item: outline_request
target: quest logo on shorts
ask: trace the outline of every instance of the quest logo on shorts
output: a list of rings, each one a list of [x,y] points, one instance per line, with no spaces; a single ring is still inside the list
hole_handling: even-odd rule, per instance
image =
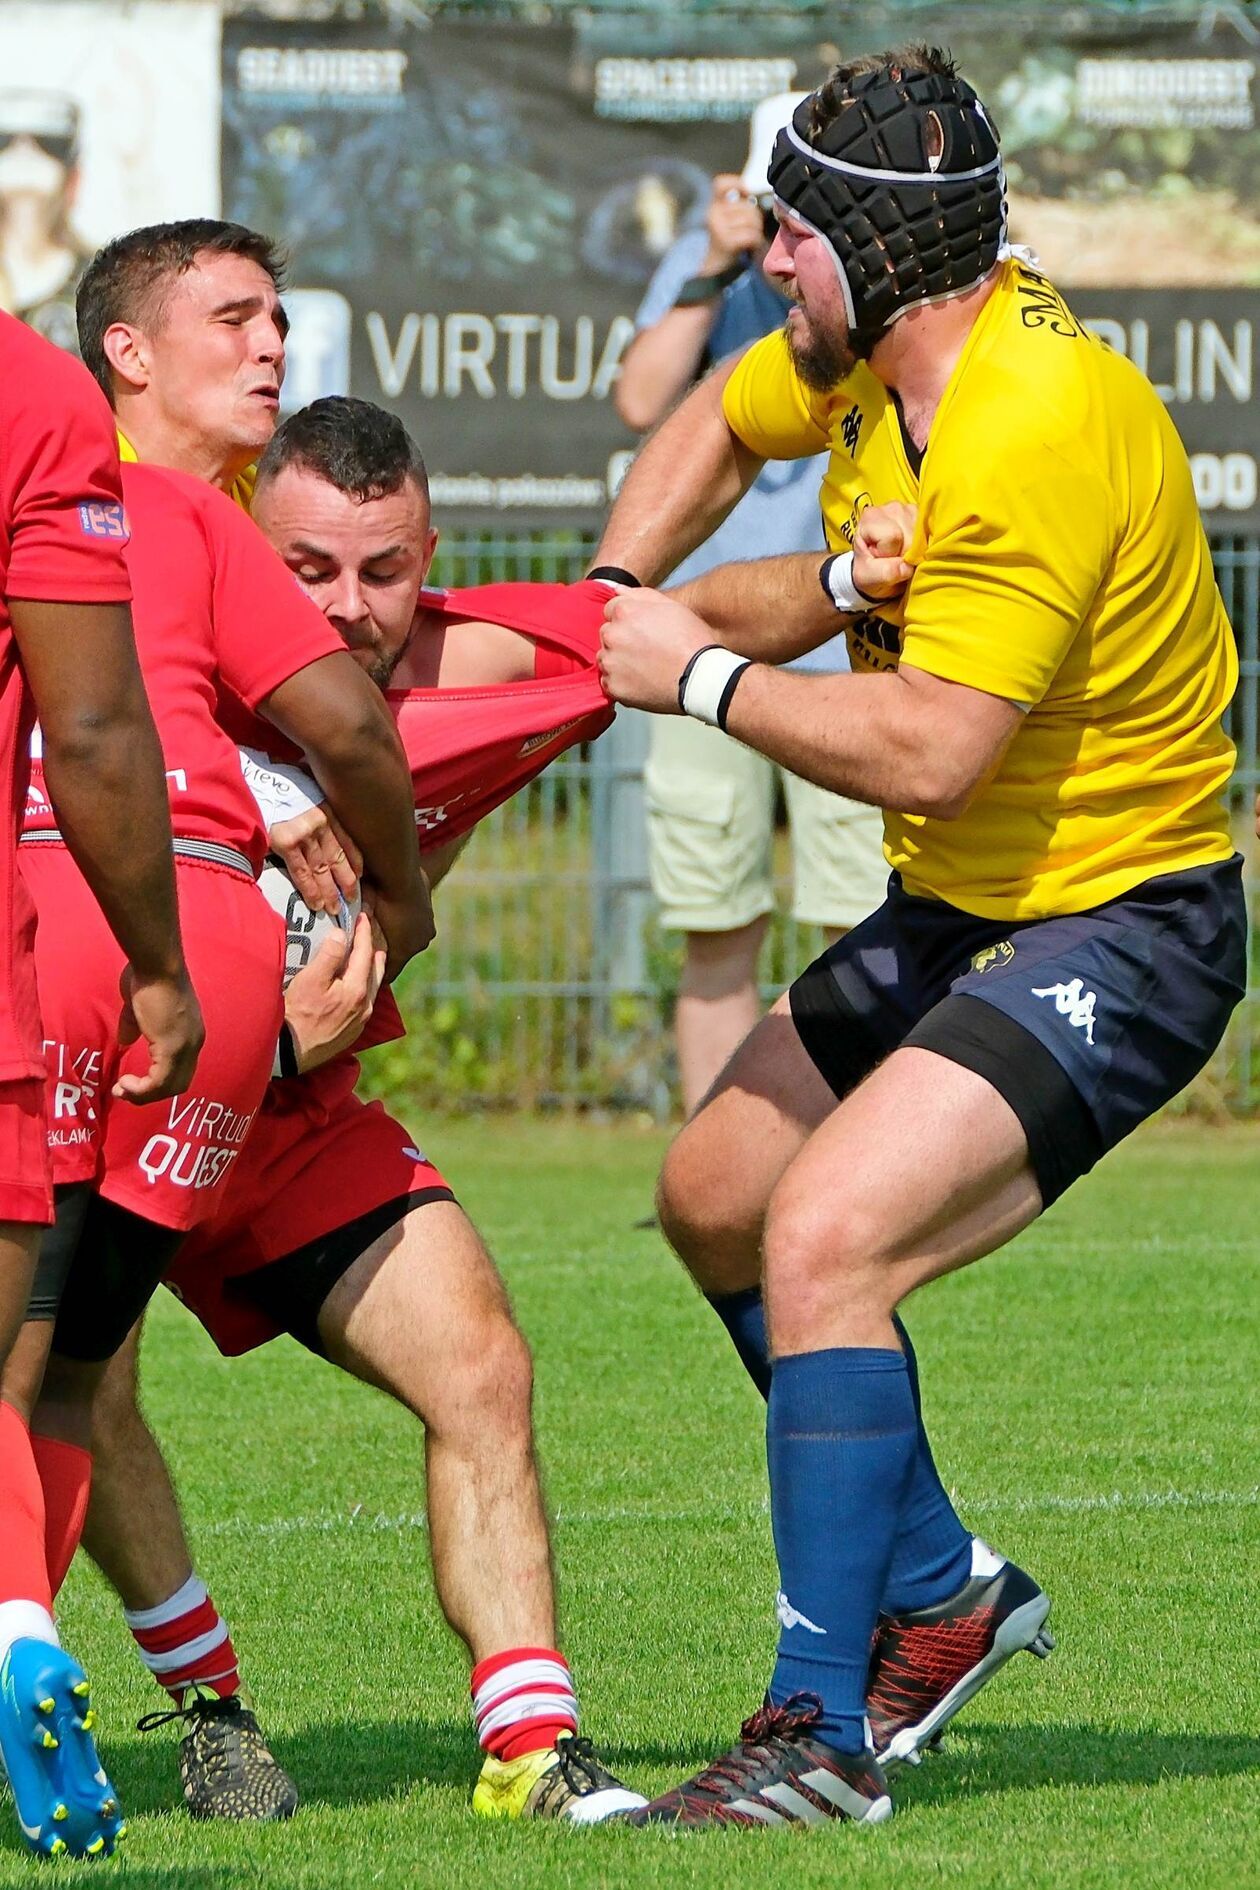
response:
[[[168,1131],[151,1135],[138,1156],[138,1164],[151,1186],[163,1179],[176,1187],[202,1189],[215,1186],[224,1179],[235,1160],[252,1124],[254,1113],[240,1114],[219,1102],[203,1097],[182,1095],[170,1101],[168,1116]]]
[[[130,533],[123,505],[114,501],[91,501],[79,503],[77,508],[80,528],[84,535],[125,543],[129,541]]]

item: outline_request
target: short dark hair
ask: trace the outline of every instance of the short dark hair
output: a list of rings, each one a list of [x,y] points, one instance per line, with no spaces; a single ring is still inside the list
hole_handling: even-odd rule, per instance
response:
[[[76,314],[81,357],[112,403],[113,395],[112,373],[103,345],[106,330],[117,321],[155,326],[160,319],[164,293],[171,281],[187,272],[206,253],[242,256],[258,264],[270,277],[278,292],[285,286],[286,256],[274,240],[241,224],[205,218],[145,226],[118,237],[99,250],[83,274],[76,295]]]
[[[953,80],[957,77],[955,61],[946,50],[919,41],[873,54],[857,56],[836,66],[811,98],[811,135],[817,138],[851,101],[849,89],[854,79],[869,74],[882,72],[897,78],[917,73],[925,73]]]
[[[309,471],[349,496],[365,501],[392,495],[409,479],[414,482],[427,505],[429,496],[428,477],[421,453],[399,418],[370,401],[348,396],[325,396],[291,415],[279,426],[259,461],[257,477],[260,484],[292,465]]]

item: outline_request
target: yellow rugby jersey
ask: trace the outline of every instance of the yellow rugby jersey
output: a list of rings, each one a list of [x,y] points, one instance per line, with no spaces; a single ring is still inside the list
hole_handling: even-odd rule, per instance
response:
[[[245,512],[250,513],[257,477],[257,463],[246,468],[232,483],[227,494]],[[120,460],[125,463],[138,463],[138,455],[129,440],[118,429],[117,434]]]
[[[1152,876],[1228,858],[1233,851],[1223,799],[1235,757],[1220,721],[1238,680],[1235,642],[1216,586],[1184,449],[1158,395],[1136,368],[1083,329],[1045,277],[1012,259],[975,324],[936,413],[917,476],[892,397],[865,365],[825,395],[800,383],[781,333],[754,344],[724,388],[724,411],[734,433],[764,458],[795,457],[831,449],[821,500],[828,544],[844,550],[866,504],[902,500],[918,505],[914,580],[899,605],[858,621],[847,637],[855,672],[908,665],[1019,703],[1028,709],[996,772],[957,822],[886,812],[884,850],[909,892],[936,897],[983,917],[1023,919],[1080,911],[1114,898]]]

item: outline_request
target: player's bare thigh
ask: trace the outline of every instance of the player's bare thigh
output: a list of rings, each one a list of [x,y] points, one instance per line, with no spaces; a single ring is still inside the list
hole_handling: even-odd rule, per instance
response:
[[[769,1201],[778,1181],[812,1135],[837,1107],[836,1097],[803,1048],[784,994],[738,1049],[690,1122],[681,1130],[666,1158],[657,1194],[662,1229],[705,1292],[736,1291],[756,1283],[760,1275],[761,1230]]]
[[[417,1206],[373,1242],[335,1283],[319,1312],[319,1332],[330,1359],[355,1376],[401,1399],[428,1423],[440,1427],[458,1415],[458,1409],[494,1396],[496,1384],[519,1403],[522,1371],[528,1379],[528,1352],[514,1324],[504,1285],[487,1250],[464,1211],[453,1201],[434,1201]]]
[[[896,1346],[890,1315],[916,1286],[995,1250],[1021,1231],[1042,1209],[1023,1127],[1000,1092],[974,1072],[925,1048],[894,1051],[823,1123],[786,1170],[773,1193],[764,1229],[764,1285],[773,1349],[777,1355],[830,1346]]]

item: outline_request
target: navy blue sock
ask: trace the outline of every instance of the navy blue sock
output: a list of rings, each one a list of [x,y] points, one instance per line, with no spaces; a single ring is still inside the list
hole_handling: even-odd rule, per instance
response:
[[[918,1445],[913,1472],[901,1513],[900,1526],[881,1610],[889,1615],[930,1607],[956,1594],[971,1574],[971,1535],[955,1511],[938,1472],[923,1422],[916,1353],[901,1318],[893,1319],[904,1350],[918,1428]],[[710,1304],[726,1326],[743,1366],[764,1399],[769,1397],[771,1366],[760,1288],[750,1288],[731,1294],[708,1296]]]
[[[846,1347],[776,1359],[769,1398],[767,1441],[773,1531],[780,1572],[778,1657],[768,1693],[775,1705],[802,1691],[816,1694],[824,1705],[817,1736],[842,1751],[862,1750],[870,1648],[916,1450],[916,1418],[906,1358],[899,1351]]]
[[[727,1328],[742,1363],[763,1398],[768,1398],[771,1379],[771,1369],[765,1319],[760,1288],[754,1287],[732,1293],[707,1296],[708,1302]]]
[[[896,1543],[880,1608],[889,1615],[930,1607],[954,1595],[971,1574],[971,1535],[958,1517],[938,1473],[923,1423],[916,1356],[908,1334],[899,1317],[893,1320],[903,1346],[917,1419],[917,1447],[913,1470],[902,1507]]]

